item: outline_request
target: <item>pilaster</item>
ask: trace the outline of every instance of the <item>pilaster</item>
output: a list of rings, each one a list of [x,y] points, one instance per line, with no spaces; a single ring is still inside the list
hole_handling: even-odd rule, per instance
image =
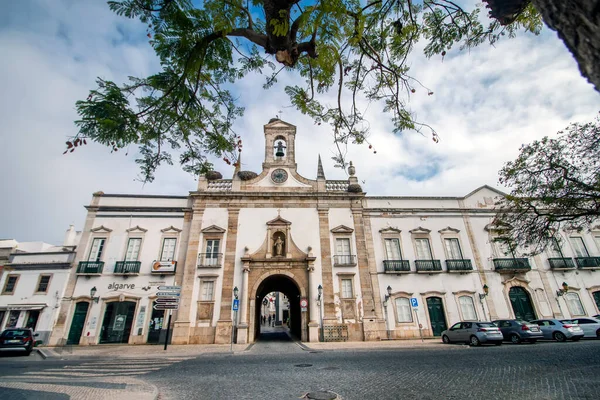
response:
[[[323,320],[336,320],[333,287],[333,275],[332,266],[331,247],[329,223],[329,209],[325,207],[320,207],[317,209],[319,218],[320,245],[321,251],[322,282],[323,292]]]

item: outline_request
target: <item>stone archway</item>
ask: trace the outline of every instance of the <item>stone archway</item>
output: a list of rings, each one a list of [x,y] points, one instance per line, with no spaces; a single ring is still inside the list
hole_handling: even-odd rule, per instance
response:
[[[271,292],[281,292],[289,299],[290,327],[290,332],[292,337],[304,341],[308,341],[308,325],[309,317],[308,312],[301,312],[300,300],[306,297],[306,278],[296,276],[293,272],[276,270],[264,273],[259,277],[257,277],[250,293],[252,297],[250,301],[249,313],[250,317],[249,336],[249,341],[253,342],[257,340],[260,333],[261,302],[266,295]]]

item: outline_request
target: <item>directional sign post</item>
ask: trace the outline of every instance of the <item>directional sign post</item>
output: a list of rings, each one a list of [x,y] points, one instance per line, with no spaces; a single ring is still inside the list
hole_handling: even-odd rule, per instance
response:
[[[410,299],[411,305],[414,308],[418,308],[418,299],[416,298],[412,298]]]
[[[411,298],[410,301],[411,305],[416,317],[417,322],[419,326],[420,337],[421,337],[422,342],[424,342],[422,331],[422,323],[421,325],[419,321],[418,310],[419,312],[418,303],[418,299],[416,298]]]
[[[159,297],[179,297],[180,295],[180,293],[174,292],[157,292],[156,296],[157,295]]]
[[[178,304],[157,304],[152,307],[156,310],[178,310]]]
[[[234,299],[232,309],[234,311],[238,311],[239,309],[239,299]]]
[[[177,304],[181,301],[180,300],[179,298],[170,298],[160,297],[162,298],[157,298],[155,301],[156,304]]]

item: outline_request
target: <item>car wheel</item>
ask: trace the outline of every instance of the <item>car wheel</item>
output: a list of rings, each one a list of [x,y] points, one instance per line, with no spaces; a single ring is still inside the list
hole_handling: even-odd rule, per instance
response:
[[[452,343],[451,342],[449,338],[447,337],[449,336],[443,335],[442,338],[443,343],[448,344]]]
[[[470,337],[470,345],[475,346],[479,346],[481,343],[479,339],[474,335]]]
[[[566,336],[561,332],[555,332],[553,335],[554,339],[559,342],[563,342],[566,341]]]
[[[521,343],[521,338],[516,334],[512,334],[510,337],[510,339],[513,344],[517,344]]]

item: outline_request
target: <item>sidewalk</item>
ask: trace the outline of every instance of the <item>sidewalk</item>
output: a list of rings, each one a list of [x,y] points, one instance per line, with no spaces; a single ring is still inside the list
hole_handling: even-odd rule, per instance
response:
[[[422,342],[421,339],[405,339],[403,340],[388,340],[359,342],[317,342],[301,343],[301,346],[305,347],[309,350],[373,350],[386,349],[409,348],[435,348],[444,345],[440,339],[424,339]]]

